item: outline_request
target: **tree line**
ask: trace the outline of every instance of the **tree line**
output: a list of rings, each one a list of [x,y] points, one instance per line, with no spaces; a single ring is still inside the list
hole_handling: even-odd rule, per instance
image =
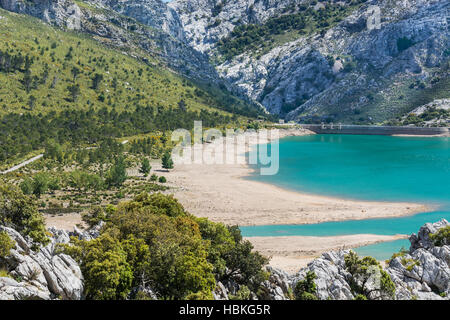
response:
[[[102,108],[98,110],[91,109],[87,110],[66,110],[60,113],[52,112],[45,115],[41,114],[36,115],[11,113],[3,117],[0,123],[0,161],[4,161],[10,158],[26,154],[32,151],[45,147],[48,141],[52,139],[60,144],[68,143],[74,145],[84,144],[89,145],[99,143],[109,138],[117,138],[158,131],[168,131],[180,128],[191,130],[194,124],[194,120],[202,120],[205,127],[216,127],[228,124],[232,121],[231,117],[215,111],[185,111],[178,108],[169,108],[147,106],[143,107],[138,106],[135,110],[118,113],[113,109]]]

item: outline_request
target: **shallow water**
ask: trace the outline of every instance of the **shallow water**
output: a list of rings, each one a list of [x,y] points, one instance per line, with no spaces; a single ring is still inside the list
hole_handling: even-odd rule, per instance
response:
[[[280,169],[277,175],[269,176],[252,175],[249,179],[260,181],[303,192],[353,199],[387,201],[407,201],[438,205],[438,211],[397,218],[336,222],[307,225],[260,226],[240,228],[245,236],[270,236],[293,235],[325,236],[368,233],[388,235],[397,234],[409,234],[417,231],[420,226],[427,222],[434,222],[443,218],[450,220],[450,157],[449,138],[371,136],[361,135],[315,135],[300,137],[291,137],[280,140]],[[357,250],[362,254],[373,252],[379,259],[385,259],[400,248],[398,241],[362,247]]]

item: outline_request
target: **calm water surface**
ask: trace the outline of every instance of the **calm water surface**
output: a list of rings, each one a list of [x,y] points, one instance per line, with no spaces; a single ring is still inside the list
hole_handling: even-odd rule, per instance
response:
[[[314,135],[301,137],[291,137],[280,140],[280,169],[277,175],[271,176],[254,175],[248,179],[260,181],[303,192],[353,199],[387,201],[410,201],[440,206],[438,210],[407,217],[356,221],[332,222],[310,225],[292,225],[241,227],[244,236],[278,236],[285,235],[326,236],[367,233],[388,235],[397,234],[409,234],[417,231],[420,226],[427,222],[433,222],[444,218],[450,220],[450,157],[449,138],[403,137],[356,135]],[[385,259],[403,247],[409,248],[408,240],[401,240],[357,248],[359,254],[370,255],[380,259]]]

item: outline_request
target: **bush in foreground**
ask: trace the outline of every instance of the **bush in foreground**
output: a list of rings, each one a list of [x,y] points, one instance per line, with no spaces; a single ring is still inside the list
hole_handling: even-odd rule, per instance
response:
[[[216,281],[228,279],[237,276],[241,285],[256,291],[264,276],[262,267],[268,260],[256,252],[252,252],[253,248],[249,242],[243,240],[237,227],[230,227],[204,219],[197,218],[189,214],[174,197],[158,193],[154,194],[141,194],[131,201],[124,202],[113,208],[110,206],[105,212],[97,208],[84,217],[93,225],[103,217],[106,222],[99,238],[89,241],[72,239],[71,244],[63,246],[63,250],[78,261],[85,279],[86,295],[87,299],[121,299],[130,298],[132,289],[141,286],[152,288],[159,299],[212,299],[212,292],[216,285]],[[141,294],[137,294],[135,298],[146,298]]]

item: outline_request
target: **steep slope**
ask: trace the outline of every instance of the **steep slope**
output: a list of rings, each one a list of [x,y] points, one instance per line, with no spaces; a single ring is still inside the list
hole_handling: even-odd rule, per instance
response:
[[[11,164],[25,157],[31,158],[37,150],[45,147],[48,141],[54,139],[63,144],[74,146],[97,143],[102,140],[157,131],[173,130],[177,128],[191,129],[195,120],[203,120],[205,126],[216,127],[240,122],[244,116],[255,117],[259,115],[254,106],[232,95],[223,87],[186,78],[168,69],[158,56],[151,57],[148,52],[137,47],[117,49],[116,45],[108,45],[85,33],[61,30],[30,16],[12,13],[0,8],[0,165]]]
[[[178,12],[184,26],[187,38],[195,49],[202,52],[210,52],[218,41],[232,32],[236,26],[248,24],[261,24],[271,17],[282,13],[300,1],[293,0],[245,0],[247,1],[239,0],[175,0],[167,4]]]
[[[195,1],[177,0],[169,5],[177,10],[183,22],[187,37],[192,46],[209,54],[221,76],[230,81],[241,92],[264,105],[271,113],[280,114],[290,120],[313,121],[340,121],[358,123],[378,122],[400,116],[419,106],[437,99],[448,98],[450,89],[448,74],[449,54],[448,2],[440,0],[416,0],[394,1],[389,0],[325,1],[262,1],[245,0],[215,1],[199,0]]]
[[[245,109],[245,104],[230,96],[231,101],[226,98],[227,93],[207,86],[201,86],[166,69],[157,58],[150,58],[146,51],[131,48],[119,51],[110,46],[106,46],[83,34],[59,30],[33,18],[23,15],[17,15],[0,9],[0,33],[1,37],[0,50],[0,116],[12,112],[33,114],[55,112],[68,109],[113,108],[118,111],[131,110],[140,105],[158,105],[165,108],[176,107],[182,99],[188,109],[195,110],[205,109],[210,110],[218,109],[239,112],[239,108]]]
[[[159,0],[131,0],[125,1],[121,0],[89,0],[88,2],[98,5],[103,8],[107,9],[111,9],[121,14],[132,18],[141,23],[163,31],[175,38],[182,41],[185,40],[184,31],[180,20],[176,11],[169,7],[163,2]]]
[[[91,34],[99,41],[126,50],[138,48],[153,56],[157,57],[171,68],[186,75],[197,78],[218,83],[220,82],[215,71],[208,63],[208,57],[198,52],[184,43],[183,31],[175,12],[169,8],[160,0],[132,1],[110,1],[90,0],[86,1],[60,0],[53,1],[39,0],[26,1],[22,0],[0,0],[0,7],[18,13],[28,14],[60,27]]]

